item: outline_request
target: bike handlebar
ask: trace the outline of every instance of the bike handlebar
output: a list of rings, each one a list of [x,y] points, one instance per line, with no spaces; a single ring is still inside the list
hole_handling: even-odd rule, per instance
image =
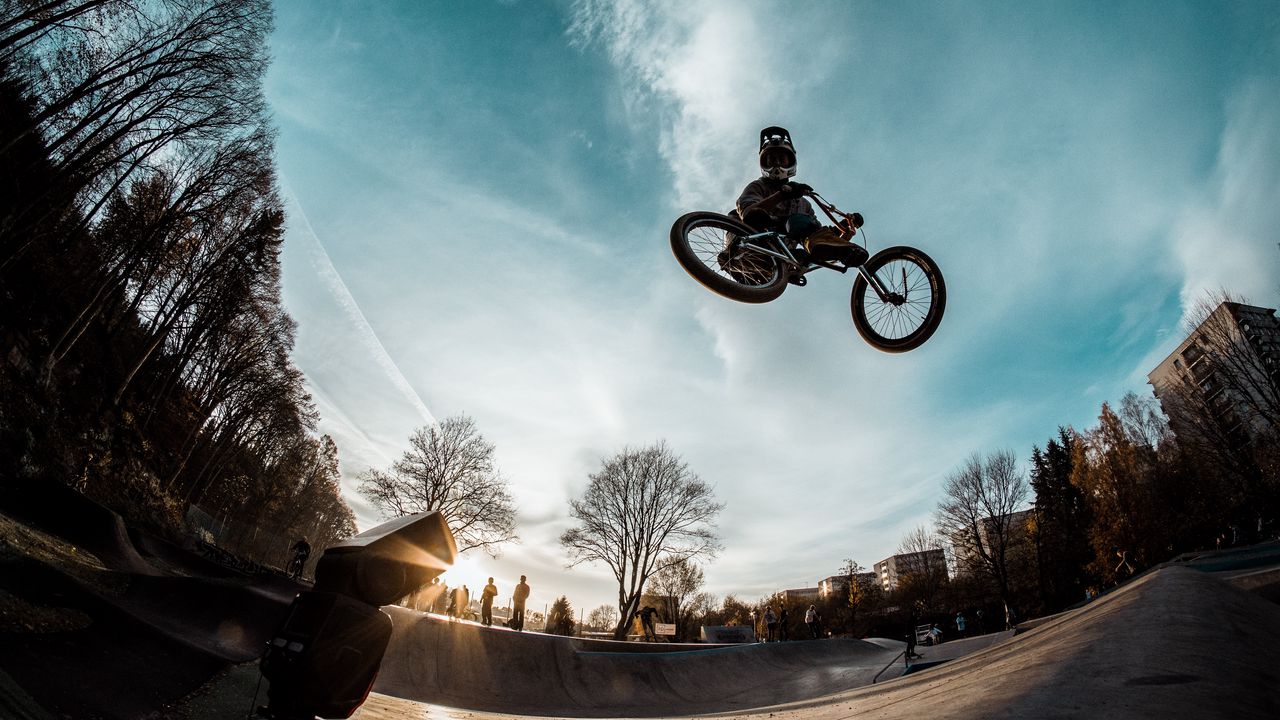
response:
[[[804,189],[797,197],[810,197],[843,234],[854,235],[862,227],[864,220],[860,213],[846,213],[840,210],[820,196],[812,187],[802,183],[786,184],[780,189],[753,204],[744,210],[742,214],[744,220],[748,213],[775,201],[781,196],[787,195],[792,186],[797,186]],[[836,215],[840,216],[839,220]]]

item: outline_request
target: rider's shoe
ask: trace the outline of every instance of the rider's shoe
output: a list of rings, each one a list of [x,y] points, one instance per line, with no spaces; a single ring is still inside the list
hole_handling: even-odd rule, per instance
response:
[[[846,267],[851,268],[862,266],[868,260],[869,256],[868,252],[861,246],[851,243],[849,251],[843,261]]]

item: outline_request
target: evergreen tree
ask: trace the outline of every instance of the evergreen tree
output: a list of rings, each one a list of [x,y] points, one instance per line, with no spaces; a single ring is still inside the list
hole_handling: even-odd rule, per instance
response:
[[[1046,611],[1057,611],[1082,599],[1091,579],[1085,569],[1092,557],[1088,531],[1090,523],[1089,509],[1079,488],[1071,483],[1073,453],[1076,441],[1073,430],[1059,426],[1057,439],[1050,438],[1043,451],[1038,446],[1032,449],[1030,481],[1035,497],[1035,520],[1032,533],[1036,549],[1041,598]]]
[[[552,605],[549,611],[546,623],[546,633],[568,636],[573,635],[575,623],[571,606],[566,596],[560,596]]]

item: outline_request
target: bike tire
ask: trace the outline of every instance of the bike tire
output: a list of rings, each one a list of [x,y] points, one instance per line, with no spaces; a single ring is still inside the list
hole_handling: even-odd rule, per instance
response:
[[[676,220],[670,232],[672,250],[679,264],[697,281],[711,291],[733,300],[746,303],[767,303],[779,297],[787,287],[787,275],[776,258],[749,252],[737,258],[732,272],[723,268],[720,263],[720,254],[727,246],[726,234],[749,235],[756,232],[741,222],[720,213],[700,211],[685,214]]]
[[[864,267],[892,291],[900,291],[906,297],[902,303],[884,302],[861,274],[855,280],[851,295],[851,310],[854,324],[860,336],[876,349],[889,353],[901,353],[917,348],[930,338],[938,328],[945,310],[946,291],[944,278],[936,263],[924,252],[908,246],[894,246],[878,252],[865,263]]]

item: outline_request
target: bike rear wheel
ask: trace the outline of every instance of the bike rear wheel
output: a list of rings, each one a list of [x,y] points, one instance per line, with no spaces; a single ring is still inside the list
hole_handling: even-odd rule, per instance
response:
[[[861,337],[873,347],[888,353],[901,353],[917,348],[933,335],[940,323],[945,309],[946,297],[945,283],[941,271],[933,260],[920,250],[903,245],[880,251],[865,263],[864,268],[876,277],[889,293],[889,298],[883,299],[861,274],[854,281],[851,298],[851,308],[854,324]]]
[[[672,226],[670,237],[673,252],[680,265],[697,281],[708,289],[730,299],[747,303],[764,303],[777,299],[786,288],[787,276],[782,265],[776,258],[756,252],[740,249],[729,241],[734,236],[746,236],[756,232],[741,222],[719,213],[701,211],[689,213],[678,218]]]

